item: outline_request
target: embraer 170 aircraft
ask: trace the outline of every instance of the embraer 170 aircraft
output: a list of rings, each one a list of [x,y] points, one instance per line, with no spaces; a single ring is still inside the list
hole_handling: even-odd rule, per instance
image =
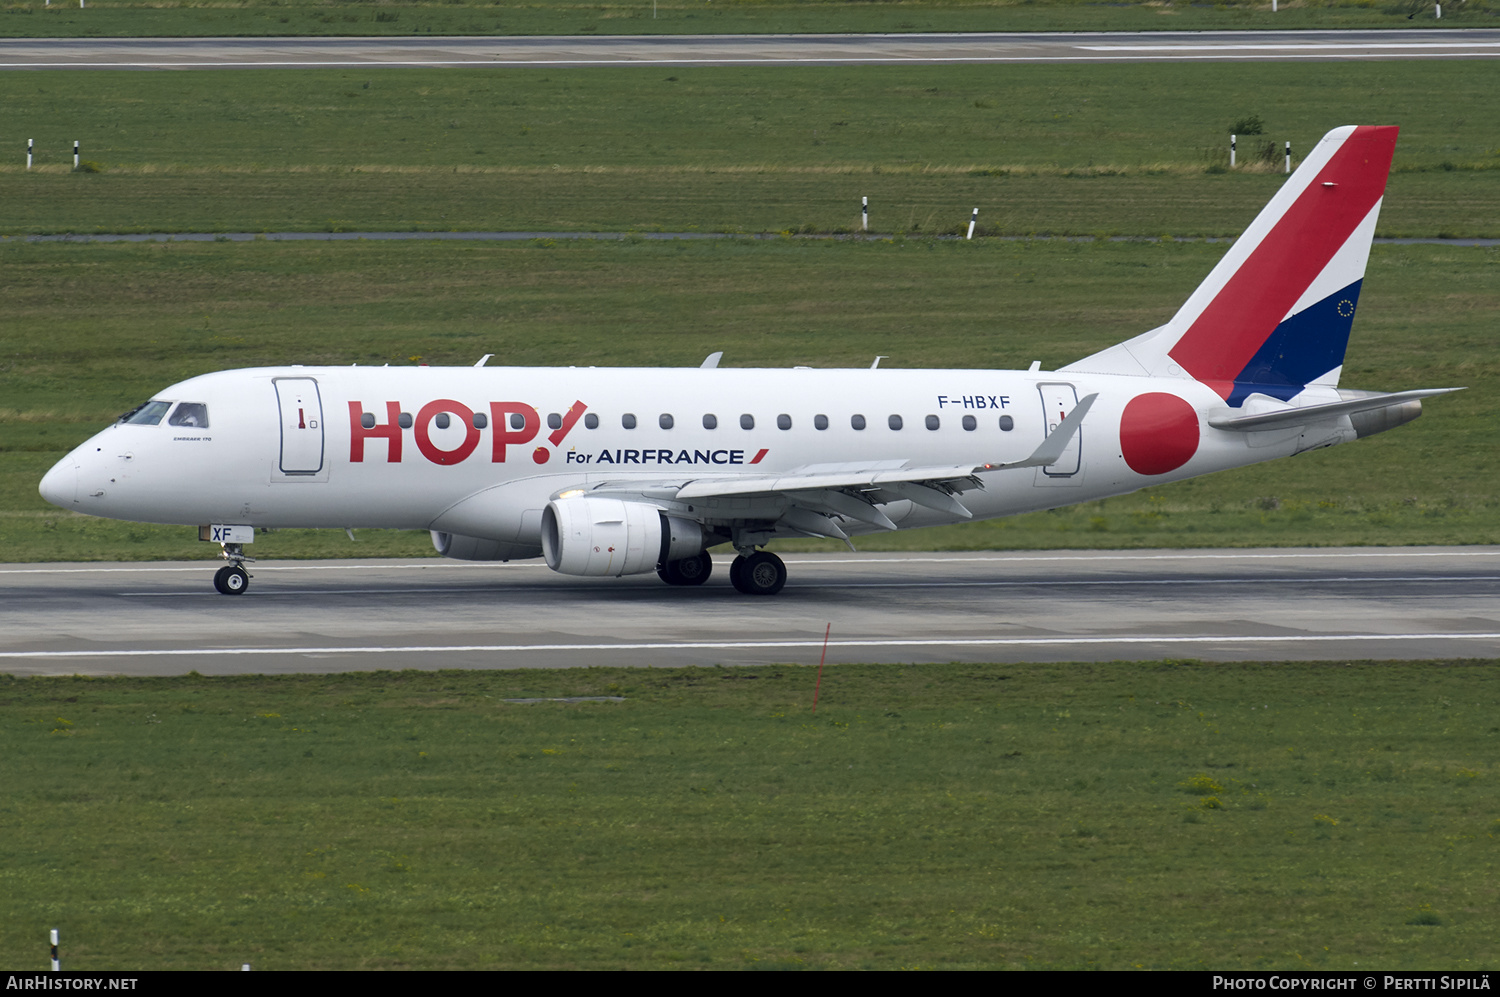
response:
[[[1412,420],[1435,389],[1384,394],[1338,388],[1340,372],[1399,129],[1351,125],[1327,134],[1169,323],[1055,371],[718,369],[716,353],[698,369],[503,368],[372,367],[280,367],[213,372],[172,385],[66,456],[40,482],[41,495],[62,508],[118,519],[197,526],[230,563],[214,579],[219,592],[238,595],[248,586],[244,549],[257,528],[302,527],[428,529],[441,555],[472,560],[544,559],[555,571],[584,577],[656,572],[670,585],[701,585],[712,571],[707,548],[729,542],[739,554],[728,573],[740,593],[770,595],[783,589],[787,569],[764,545],[781,536],[836,538],[1054,508],[1358,439]]]

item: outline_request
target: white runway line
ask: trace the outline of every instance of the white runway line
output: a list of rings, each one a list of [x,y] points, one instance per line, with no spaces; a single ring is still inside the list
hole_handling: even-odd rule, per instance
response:
[[[183,69],[346,68],[566,68],[621,67],[666,68],[690,66],[792,66],[996,64],[1157,61],[1215,61],[1224,62],[1266,60],[1265,53],[1234,54],[1209,46],[1203,51],[1168,45],[1158,50],[1122,53],[1115,58],[1086,55],[957,56],[943,57],[920,55],[898,56],[722,58],[604,59],[566,58],[542,60],[515,59],[471,60],[454,59],[414,60],[388,60],[377,58],[313,61],[218,62],[205,60],[165,62],[66,62],[0,63],[0,70],[51,69],[126,69],[149,70]],[[1480,58],[1500,58],[1500,49],[1483,48],[1481,44],[1461,46],[1465,51],[1442,49],[1423,50],[1405,46],[1377,54],[1365,50],[1369,46],[1341,46],[1349,51],[1301,51],[1285,48],[1275,49],[1278,62],[1301,59],[1332,60],[1382,60]]]
[[[512,653],[562,651],[571,652],[637,650],[763,650],[823,648],[823,639],[808,640],[582,644],[361,646],[267,648],[224,648],[0,652],[0,658],[63,659],[141,657],[372,654]],[[827,643],[829,648],[1026,647],[1121,644],[1126,645],[1167,645],[1243,644],[1422,641],[1452,640],[1459,641],[1500,640],[1500,633],[1433,633],[1409,634],[1277,635],[1243,636],[1019,637],[1015,638],[834,640]]]

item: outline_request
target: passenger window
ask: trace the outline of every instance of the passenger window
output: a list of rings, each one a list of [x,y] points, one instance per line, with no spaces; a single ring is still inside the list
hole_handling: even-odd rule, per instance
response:
[[[705,414],[702,419],[703,428],[710,430],[716,429],[717,425],[717,419],[715,414]]]
[[[450,427],[451,420],[449,414],[445,412],[441,412],[435,417],[434,422],[437,429],[444,430]]]
[[[628,430],[632,430],[636,428],[637,422],[635,415],[627,413],[622,416],[622,427]]]
[[[584,418],[584,424],[586,429],[597,429],[599,425],[599,419],[596,413],[587,413]]]
[[[165,401],[149,401],[121,416],[120,421],[126,424],[155,426],[159,424],[161,420],[171,406],[171,402]]]
[[[486,429],[488,422],[487,416],[484,413],[476,412],[473,415],[473,426],[477,429]],[[365,428],[373,428],[373,419],[371,424]]]
[[[740,425],[743,430],[751,430],[754,428],[755,422],[753,415],[749,414],[742,414],[740,418]]]
[[[940,428],[940,418],[936,415],[929,414],[925,418],[925,425],[928,430],[934,431]]]
[[[510,426],[512,430],[522,430],[525,426],[525,416],[518,412],[512,412],[509,418]]]
[[[187,402],[181,402],[168,420],[170,426],[177,426],[199,428],[208,428],[209,424],[205,403]]]
[[[369,412],[364,412],[361,417],[361,426],[365,429],[373,429],[376,424],[376,418],[374,414]]]
[[[672,415],[664,413],[659,416],[659,427],[664,430],[672,429],[674,425],[674,419]]]
[[[900,415],[893,414],[888,417],[888,425],[891,430],[898,431],[903,428],[903,421]]]
[[[1010,432],[1014,426],[1013,418],[1009,415],[1002,415],[999,419],[999,428],[1003,431]]]
[[[562,424],[562,416],[557,413],[550,413],[547,417],[547,424],[549,429],[556,430],[561,428]]]
[[[780,414],[777,418],[777,425],[780,430],[789,430],[792,426],[792,420],[789,414]]]
[[[977,419],[972,415],[965,415],[962,419],[962,426],[965,431],[974,431],[977,427]]]
[[[398,415],[397,423],[403,429],[410,429],[413,423],[413,418],[410,413],[403,412]],[[520,418],[519,416],[514,416],[512,420]]]
[[[855,430],[864,430],[866,427],[866,420],[864,416],[859,414],[851,415],[851,427]]]
[[[829,425],[829,420],[827,416],[823,414],[819,414],[814,416],[814,425],[816,430],[827,430]]]

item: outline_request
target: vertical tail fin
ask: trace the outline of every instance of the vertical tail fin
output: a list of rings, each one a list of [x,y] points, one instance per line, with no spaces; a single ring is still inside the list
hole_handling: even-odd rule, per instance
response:
[[[1238,407],[1253,392],[1288,400],[1310,383],[1337,384],[1394,151],[1397,127],[1348,126],[1329,131],[1172,319],[1163,326],[1064,369],[1188,377],[1210,384],[1231,406]]]

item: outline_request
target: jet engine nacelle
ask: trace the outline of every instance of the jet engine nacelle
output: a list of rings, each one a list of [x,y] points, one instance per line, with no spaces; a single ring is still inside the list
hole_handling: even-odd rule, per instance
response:
[[[577,497],[553,500],[543,511],[541,529],[542,550],[548,566],[559,573],[587,576],[617,576],[655,571],[660,563],[698,555],[704,548],[704,537],[699,523],[669,516],[648,504],[598,497]]]

